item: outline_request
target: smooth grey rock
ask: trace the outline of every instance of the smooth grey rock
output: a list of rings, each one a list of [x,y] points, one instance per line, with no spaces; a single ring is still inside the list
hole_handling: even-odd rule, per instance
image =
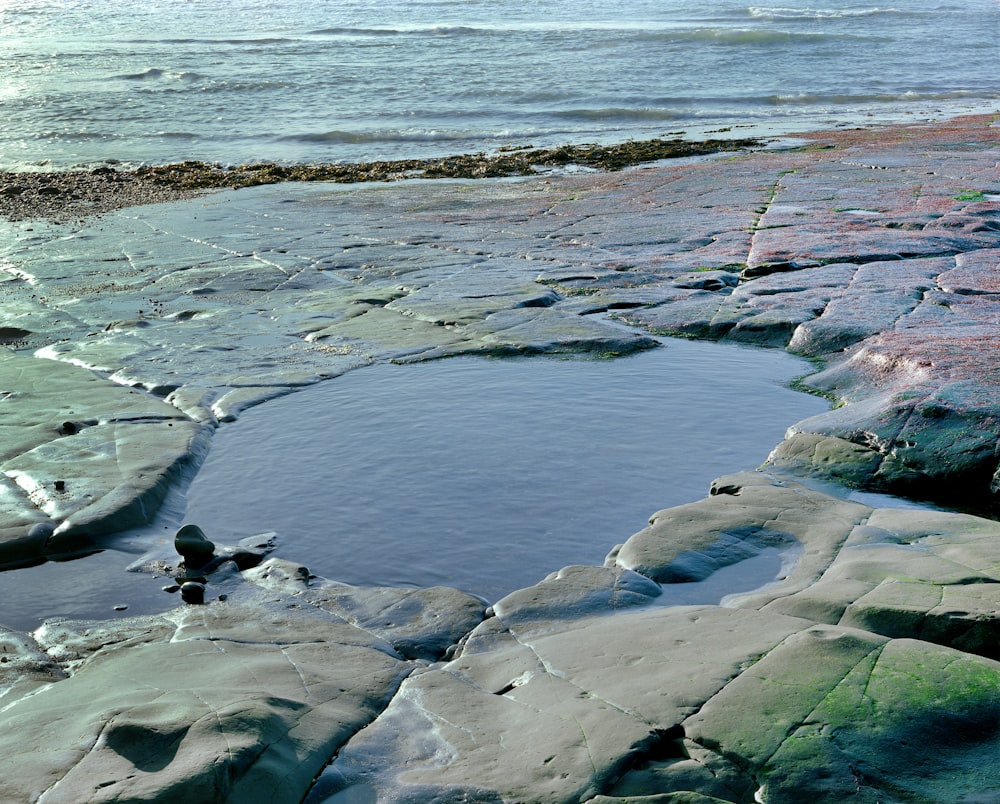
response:
[[[673,608],[625,611],[611,616],[574,619],[559,629],[523,640],[488,619],[470,638],[461,655],[447,665],[410,676],[383,715],[344,749],[332,767],[345,787],[358,782],[371,787],[380,798],[408,801],[431,800],[472,790],[484,800],[583,801],[612,786],[628,770],[658,754],[664,739],[659,730],[679,723],[723,687],[749,657],[765,652],[809,624],[793,618],[761,616],[754,612],[709,608]]]
[[[0,473],[0,564],[17,564],[51,555],[90,549],[95,538],[148,520],[172,483],[182,476],[202,448],[208,431],[157,398],[107,382],[86,369],[0,349],[0,379],[5,387],[18,389],[4,396],[4,418],[0,426]],[[31,525],[50,522],[57,526],[45,539]],[[67,434],[64,422],[76,422],[77,431]]]
[[[438,660],[484,618],[485,603],[481,599],[449,587],[433,587],[420,589],[385,587],[356,587],[335,583],[313,576],[305,566],[273,556],[256,567],[243,572],[243,577],[255,586],[294,597],[297,605],[308,605],[330,613],[388,642],[404,657],[409,659]]]
[[[706,270],[708,271],[695,272],[683,274],[674,281],[675,286],[682,288],[715,291],[737,286],[739,279],[738,274],[729,272],[717,270]]]
[[[887,458],[879,451],[846,439],[814,433],[794,431],[772,451],[767,460],[768,469],[805,477],[818,477],[835,481],[851,487],[860,488],[868,486]]]
[[[43,800],[54,802],[145,800],[223,800],[261,802],[301,800],[315,776],[338,747],[380,711],[409,669],[389,648],[353,626],[315,616],[270,614],[258,607],[244,608],[216,605],[175,611],[168,618],[144,618],[82,628],[90,647],[76,659],[73,676],[10,702],[4,714],[5,727],[0,735],[0,796],[9,801]],[[72,627],[62,626],[60,641],[73,634]]]
[[[530,280],[521,262],[499,259],[475,261],[449,277],[389,302],[385,309],[398,311],[419,319],[446,326],[460,325],[480,321],[497,312],[510,309],[549,307],[561,298],[550,288]]]
[[[310,572],[306,566],[275,557],[271,557],[256,566],[243,571],[243,577],[250,582],[259,586],[288,594],[295,594],[308,588],[310,581]]]
[[[1000,658],[1000,523],[973,516],[941,512],[876,509],[863,525],[855,528],[828,569],[809,587],[788,596],[748,595],[737,604],[802,617],[818,622],[851,626],[894,638],[916,638],[994,659]]]
[[[648,605],[661,595],[660,585],[639,574],[619,568],[602,568],[583,566],[570,566],[551,574],[536,585],[510,593],[492,605],[493,611],[507,627],[521,632],[536,627],[551,627],[553,623],[603,613],[610,613],[636,606]]]
[[[662,583],[702,580],[721,567],[737,563],[758,553],[765,547],[801,547],[803,552],[784,580],[782,589],[804,588],[829,564],[853,528],[869,516],[872,509],[860,504],[839,500],[792,482],[776,482],[762,473],[746,472],[716,482],[718,487],[728,487],[729,493],[714,495],[697,502],[658,512],[650,519],[650,526],[634,535],[618,550],[615,560],[617,566],[633,570]]]
[[[485,604],[481,599],[449,587],[414,589],[383,587],[349,587],[337,585],[322,585],[300,593],[298,597],[312,605],[341,617],[352,624],[390,642],[401,655],[410,659],[438,660],[451,647],[471,631],[483,618]]]
[[[604,354],[624,354],[658,345],[655,339],[598,321],[552,309],[537,309],[529,307],[492,314],[479,325],[471,325],[467,328],[478,334],[487,345],[505,346],[520,353],[594,352]]]

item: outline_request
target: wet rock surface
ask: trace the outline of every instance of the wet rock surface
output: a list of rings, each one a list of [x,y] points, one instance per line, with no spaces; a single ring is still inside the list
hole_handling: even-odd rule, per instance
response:
[[[568,166],[614,171],[646,162],[751,148],[761,144],[760,139],[730,139],[687,141],[681,139],[633,141],[615,145],[568,145],[554,148],[510,147],[493,154],[460,154],[441,158],[307,165],[263,163],[224,166],[194,161],[129,169],[110,164],[87,171],[0,173],[0,216],[17,221],[43,217],[63,222],[141,204],[155,203],[185,198],[205,190],[245,187],[294,181],[316,181],[346,183],[424,178],[428,179],[455,178],[467,179],[533,175],[544,169]]]
[[[124,211],[75,228],[37,221],[14,224],[0,260],[3,469],[0,488],[0,561],[9,566],[86,548],[154,508],[163,490],[192,471],[214,427],[251,405],[377,360],[410,361],[463,353],[622,352],[650,345],[643,335],[584,316],[604,311],[651,330],[785,347],[823,361],[806,383],[843,404],[795,426],[764,468],[718,478],[706,499],[653,514],[650,525],[610,552],[604,567],[570,567],[490,605],[451,589],[358,589],[319,579],[262,541],[252,560],[189,529],[169,561],[194,560],[176,579],[202,586],[204,597],[159,616],[104,622],[50,621],[31,635],[0,629],[0,798],[15,801],[233,800],[554,801],[894,802],[991,801],[1000,795],[994,767],[1000,747],[1000,524],[973,514],[883,508],[816,484],[816,478],[989,508],[997,492],[997,278],[1000,264],[999,137],[993,116],[932,125],[809,135],[793,147],[612,174],[553,176],[486,184],[424,182],[344,191],[320,185],[275,185]],[[710,605],[671,606],[662,590],[711,578],[769,550],[782,551],[784,568],[772,583]],[[97,263],[90,240],[117,244]]]

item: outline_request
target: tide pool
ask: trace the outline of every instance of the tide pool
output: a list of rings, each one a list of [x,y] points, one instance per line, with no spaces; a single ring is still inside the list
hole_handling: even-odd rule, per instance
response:
[[[278,554],[307,565],[317,575],[353,584],[457,587],[492,600],[571,563],[601,564],[609,549],[643,527],[653,511],[702,498],[716,475],[760,465],[791,423],[828,407],[826,401],[790,390],[786,384],[809,365],[782,352],[670,339],[662,348],[615,360],[531,358],[509,360],[456,358],[416,365],[378,364],[251,409],[216,435],[209,457],[188,491],[185,521],[199,524],[212,539],[227,543],[264,530],[278,533]]]

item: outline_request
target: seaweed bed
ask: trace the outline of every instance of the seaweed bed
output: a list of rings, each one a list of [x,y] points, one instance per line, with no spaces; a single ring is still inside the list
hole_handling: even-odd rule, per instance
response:
[[[351,163],[286,165],[270,162],[226,166],[193,161],[123,170],[107,164],[90,170],[0,173],[0,216],[12,220],[43,218],[62,221],[136,205],[176,200],[205,190],[237,188],[291,181],[327,181],[345,183],[423,178],[487,178],[536,174],[541,169],[574,165],[611,172],[647,162],[758,147],[763,143],[756,139],[713,139],[697,141],[655,139],[608,145],[567,145],[542,150],[528,146],[503,149],[494,154],[478,153],[435,158]]]

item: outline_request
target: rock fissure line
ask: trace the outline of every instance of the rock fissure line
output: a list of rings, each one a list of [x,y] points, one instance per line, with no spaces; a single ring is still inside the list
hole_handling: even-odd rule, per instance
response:
[[[542,657],[531,643],[523,640],[511,628],[506,628],[506,632],[519,644],[528,649],[535,657],[540,667],[551,677],[577,690],[585,696],[598,700],[610,708],[632,718],[646,722],[640,715],[625,708],[577,684],[560,671],[554,668]],[[655,726],[655,723],[649,723],[650,726]]]
[[[968,450],[996,453],[996,384],[988,346],[995,336],[994,295],[960,293],[989,286],[992,254],[950,260],[952,278],[926,277],[907,255],[970,254],[999,246],[997,230],[980,225],[994,200],[960,200],[963,187],[994,191],[996,133],[973,122],[822,134],[808,156],[757,152],[720,162],[607,176],[547,177],[497,198],[465,187],[401,186],[394,195],[366,191],[310,202],[324,220],[313,232],[285,213],[281,234],[266,215],[288,192],[225,196],[215,205],[228,230],[215,238],[203,219],[186,239],[178,206],[162,224],[157,212],[106,220],[115,253],[127,253],[127,264],[94,262],[85,238],[59,242],[59,263],[46,258],[46,241],[64,232],[53,226],[30,244],[5,246],[0,262],[18,261],[37,284],[1,283],[0,331],[18,335],[0,355],[5,387],[20,389],[36,379],[19,361],[43,339],[60,362],[113,367],[118,379],[134,376],[146,389],[170,387],[179,430],[212,400],[242,388],[230,410],[350,369],[358,352],[380,361],[490,350],[558,352],[566,343],[634,348],[619,331],[560,329],[588,306],[579,295],[593,293],[604,310],[631,304],[627,321],[654,330],[786,346],[794,336],[825,363],[816,387],[847,402],[790,434],[760,471],[741,479],[745,498],[715,499],[675,530],[692,547],[717,516],[727,528],[782,522],[803,544],[811,578],[794,576],[729,608],[701,607],[694,623],[669,605],[634,618],[625,607],[602,618],[586,616],[629,601],[593,575],[589,592],[565,593],[571,577],[538,586],[539,602],[507,602],[513,617],[550,619],[544,653],[526,645],[547,676],[571,697],[552,704],[573,717],[554,718],[537,706],[510,707],[510,719],[462,720],[472,711],[509,712],[490,689],[438,687],[434,676],[448,668],[402,663],[377,645],[431,645],[417,624],[403,620],[393,638],[371,623],[356,632],[369,650],[304,638],[317,619],[289,610],[282,630],[301,630],[303,663],[292,662],[293,649],[253,639],[254,615],[213,602],[211,611],[233,618],[196,657],[185,684],[217,703],[214,720],[226,723],[227,699],[214,683],[236,678],[237,706],[255,708],[219,750],[208,740],[184,763],[138,774],[99,749],[72,770],[79,800],[138,795],[138,777],[169,790],[177,777],[221,764],[236,773],[236,736],[256,774],[304,793],[315,774],[253,759],[274,746],[314,763],[341,755],[381,797],[432,796],[456,786],[502,800],[564,800],[588,788],[611,791],[599,769],[629,769],[616,793],[633,796],[687,789],[715,795],[728,767],[743,768],[773,804],[802,800],[873,804],[880,789],[929,800],[958,800],[988,793],[996,740],[966,745],[953,711],[997,715],[1000,668],[983,653],[996,617],[992,584],[967,584],[954,567],[993,567],[994,522],[938,512],[877,512],[858,520],[857,544],[873,547],[873,564],[855,568],[860,552],[845,550],[851,517],[830,518],[796,479],[844,475],[860,488],[957,488],[977,480]],[[23,801],[25,786],[66,773],[65,765],[40,766],[30,741],[63,751],[71,728],[53,729],[29,692],[7,707],[0,742],[0,795]],[[129,667],[116,678],[158,678],[195,648],[180,640],[166,642],[170,662],[132,643],[95,661],[81,648],[77,674],[49,688],[54,701],[88,701],[88,679],[111,701],[126,684],[101,684],[112,664]],[[459,723],[448,762],[429,775],[398,774],[410,755],[401,684],[410,678],[429,722]],[[720,746],[715,757],[700,754],[693,782],[671,762],[648,762],[640,774],[628,766],[653,723],[674,723],[683,714],[687,746]],[[40,516],[18,493],[4,496],[0,516],[0,557],[30,555],[19,541]],[[408,316],[355,312],[341,292],[375,299],[391,281],[434,302]],[[865,523],[908,539],[920,528],[954,537],[946,560],[866,542]],[[699,292],[675,284],[688,271],[729,266],[743,259],[740,291]],[[565,283],[550,307],[522,307],[532,256],[545,256],[551,277]],[[88,420],[95,408],[53,360],[43,381],[56,398],[73,397]],[[904,633],[886,644],[864,679],[851,646],[883,630]],[[289,332],[315,332],[326,351],[291,355],[266,344]],[[297,699],[309,667],[332,686],[305,705],[284,713],[282,688]],[[457,273],[446,255],[469,251],[470,234],[496,262]],[[153,329],[132,311],[154,303],[157,317],[199,308],[205,316]],[[489,661],[504,645],[486,638],[465,660],[500,688]],[[294,243],[305,264],[339,266],[316,279],[274,255]],[[152,459],[169,445],[189,450],[163,428],[138,440]],[[124,480],[127,429],[115,429],[109,467]],[[349,736],[344,743],[297,726],[314,714]],[[59,408],[35,399],[22,419],[25,431]],[[920,791],[909,791],[912,757],[907,745],[920,747]],[[255,276],[269,260],[255,239],[271,246],[277,269],[265,284]],[[649,566],[670,566],[670,544],[649,547]],[[816,704],[790,691],[834,689]],[[805,323],[819,319],[835,334],[815,338]],[[273,795],[259,784],[241,802],[267,801]],[[571,280],[559,276],[582,263],[593,276]],[[803,632],[829,619],[822,632],[836,639],[814,640]],[[798,724],[803,740],[795,741],[777,725]],[[798,525],[786,489],[803,501]],[[837,710],[841,702],[858,699],[869,708]],[[117,710],[115,723],[128,724],[131,704]],[[13,676],[32,689],[43,676]],[[507,699],[535,701],[530,687]],[[869,167],[883,162],[899,166],[872,175]],[[820,147],[853,148],[848,159]],[[570,195],[588,214],[571,216]],[[414,193],[400,211],[398,192]],[[872,208],[881,215],[836,212]],[[239,249],[224,236],[240,231]],[[29,471],[9,461],[3,471]]]

